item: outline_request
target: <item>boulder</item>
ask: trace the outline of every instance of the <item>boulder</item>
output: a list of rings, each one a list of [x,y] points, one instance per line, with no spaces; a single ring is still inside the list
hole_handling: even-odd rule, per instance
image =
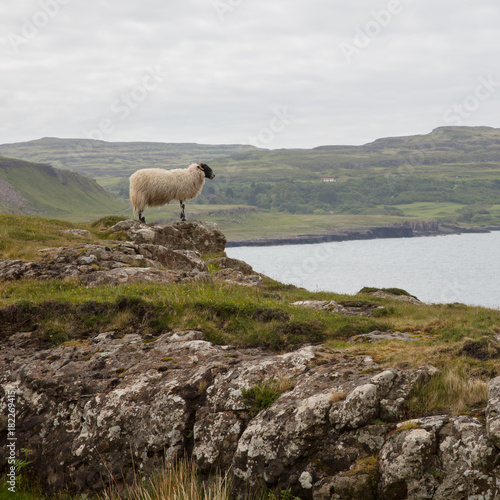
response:
[[[187,221],[164,224],[157,224],[150,226],[136,221],[128,220],[117,223],[107,230],[112,233],[125,232],[128,238],[137,244],[150,243],[180,250],[194,250],[201,254],[216,254],[224,251],[226,243],[226,238],[215,223],[196,221]]]
[[[69,342],[54,348],[41,350],[33,335],[15,334],[3,340],[0,362],[10,370],[0,373],[0,393],[15,392],[17,419],[16,438],[32,451],[32,470],[48,489],[56,492],[69,486],[76,491],[99,491],[112,481],[131,481],[135,467],[147,472],[167,460],[190,452],[201,469],[208,472],[218,467],[223,471],[231,469],[236,477],[235,488],[245,488],[260,481],[292,488],[300,498],[313,496],[321,490],[361,491],[348,473],[354,469],[364,478],[359,462],[381,451],[393,424],[376,422],[382,415],[396,420],[402,413],[387,413],[387,408],[398,406],[386,402],[404,400],[415,383],[428,376],[429,370],[388,370],[368,375],[365,370],[378,371],[373,360],[367,356],[350,357],[318,347],[306,346],[294,352],[279,355],[259,349],[236,349],[230,346],[216,346],[205,340],[201,331],[168,332],[149,340],[136,333],[120,337],[111,332],[102,333],[83,341]],[[277,400],[266,407],[254,408],[244,391],[274,380]],[[6,460],[0,457],[0,469]]]
[[[46,248],[39,251],[41,256],[41,261],[25,262],[18,260],[0,260],[0,280],[14,280],[22,278],[49,279],[60,279],[79,277],[89,286],[96,286],[102,284],[114,285],[140,281],[149,281],[163,283],[178,281],[178,275],[169,271],[181,271],[187,273],[206,273],[209,267],[201,258],[201,253],[221,253],[224,249],[226,240],[215,224],[192,221],[150,227],[136,221],[126,220],[116,224],[108,230],[112,233],[125,232],[133,241],[124,243],[110,241],[103,244],[92,244],[53,248]],[[222,278],[239,284],[256,285],[262,280],[258,277],[244,278],[236,275]],[[246,267],[242,262],[239,267],[248,271]]]
[[[432,337],[423,333],[419,331],[415,332],[404,332],[388,330],[389,331],[383,331],[375,330],[369,333],[357,335],[350,338],[351,341],[356,342],[369,342],[369,343],[386,340],[398,340],[402,341],[411,342],[423,340],[430,340]]]
[[[249,275],[256,274],[250,265],[243,261],[238,259],[226,257],[220,257],[207,260],[207,264],[212,264],[222,269],[232,269],[236,271],[240,272],[245,275]]]
[[[48,248],[40,251],[42,257],[42,261],[25,262],[18,260],[8,260],[0,261],[0,279],[9,280],[24,278],[47,279],[62,279],[72,277],[80,277],[84,283],[94,286],[101,284],[113,285],[141,281],[150,281],[163,283],[177,281],[180,274],[171,271],[193,272],[202,273],[207,271],[208,267],[201,259],[199,253],[191,250],[175,250],[157,245],[110,242],[106,245],[91,244],[71,247]],[[167,268],[162,270],[156,268]]]
[[[384,309],[384,307],[362,302],[351,303],[348,305],[342,305],[333,300],[328,301],[324,300],[308,300],[304,301],[298,301],[290,305],[317,310],[323,310],[346,315],[370,316],[375,309]]]
[[[486,409],[486,430],[489,438],[497,448],[500,448],[500,377],[496,377],[489,382],[488,393],[488,401]]]
[[[172,271],[168,271],[151,268],[141,268],[127,267],[103,271],[97,271],[87,274],[81,275],[81,280],[87,287],[91,288],[99,286],[114,286],[132,283],[145,282],[150,282],[167,284],[174,283],[181,281],[183,276],[178,273]]]
[[[229,283],[241,285],[254,287],[259,286],[263,284],[263,279],[260,275],[256,274],[246,275],[239,271],[232,269],[223,269],[215,273],[215,277],[220,280]]]
[[[424,305],[426,304],[415,297],[410,295],[401,295],[392,293],[382,290],[377,290],[373,292],[368,293],[376,297],[387,298],[410,303],[414,305]]]

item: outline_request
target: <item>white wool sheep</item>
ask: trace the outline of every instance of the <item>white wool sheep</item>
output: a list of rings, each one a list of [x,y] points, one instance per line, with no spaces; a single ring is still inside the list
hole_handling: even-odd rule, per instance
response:
[[[206,177],[213,179],[215,176],[211,168],[207,165],[201,162],[198,164],[192,164],[186,169],[176,169],[168,170],[157,168],[141,169],[130,176],[130,199],[135,213],[137,210],[139,220],[145,224],[144,209],[147,206],[153,207],[167,204],[173,200],[179,201],[181,206],[181,220],[186,220],[184,211],[185,209],[185,201],[196,197],[202,190]]]

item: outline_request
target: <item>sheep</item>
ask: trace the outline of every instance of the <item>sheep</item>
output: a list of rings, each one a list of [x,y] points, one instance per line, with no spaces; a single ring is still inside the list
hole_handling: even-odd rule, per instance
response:
[[[137,211],[139,220],[145,224],[144,209],[147,206],[153,207],[167,204],[174,199],[180,202],[181,210],[180,217],[182,221],[186,221],[185,212],[185,201],[195,198],[201,192],[206,178],[213,179],[215,175],[210,167],[204,163],[191,164],[187,169],[177,169],[167,170],[159,168],[140,169],[130,176],[130,198],[134,213]]]

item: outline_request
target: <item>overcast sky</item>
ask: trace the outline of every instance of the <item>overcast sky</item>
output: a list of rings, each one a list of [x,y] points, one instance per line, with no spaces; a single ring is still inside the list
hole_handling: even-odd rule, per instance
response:
[[[1,0],[0,11],[0,143],[24,141],[43,137],[92,138],[115,141],[195,142],[213,144],[241,143],[270,148],[306,148],[329,144],[361,144],[383,137],[427,133],[441,125],[485,125],[500,128],[500,2],[496,0],[119,0]]]

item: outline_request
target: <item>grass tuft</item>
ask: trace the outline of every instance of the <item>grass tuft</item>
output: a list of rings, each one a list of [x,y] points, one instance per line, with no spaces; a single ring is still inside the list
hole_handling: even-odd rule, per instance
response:
[[[412,418],[434,414],[445,413],[457,414],[473,412],[479,408],[483,407],[487,404],[488,383],[480,379],[475,371],[468,365],[457,359],[457,364],[448,366],[440,372],[432,376],[428,382],[417,385],[407,405],[408,418]]]
[[[136,474],[132,485],[126,486],[124,491],[120,492],[116,489],[111,489],[100,496],[99,500],[230,500],[231,482],[228,476],[216,475],[205,481],[201,480],[195,463],[186,459],[182,459],[174,466],[165,466],[148,478],[144,478]]]
[[[261,411],[270,407],[279,398],[281,394],[290,390],[294,387],[294,382],[292,378],[287,376],[283,376],[271,379],[265,381],[259,385],[246,389],[242,390],[243,401],[249,408],[249,413],[251,417],[255,416]]]

